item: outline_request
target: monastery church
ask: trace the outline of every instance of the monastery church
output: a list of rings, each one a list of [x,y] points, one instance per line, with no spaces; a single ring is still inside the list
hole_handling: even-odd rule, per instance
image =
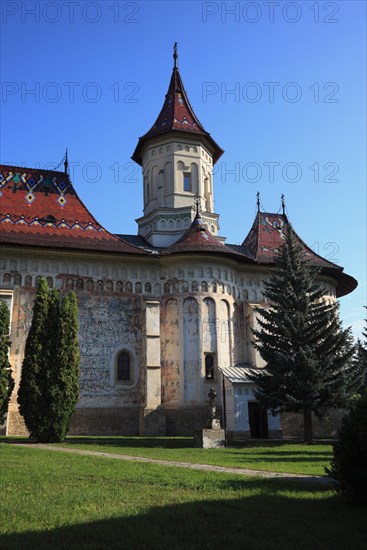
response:
[[[219,214],[214,211],[213,167],[224,152],[200,123],[189,102],[179,71],[175,48],[173,70],[162,108],[151,129],[140,138],[131,158],[142,167],[144,194],[143,216],[137,219],[138,235],[112,234],[98,222],[78,197],[77,182],[70,182],[66,157],[64,172],[0,165],[0,299],[6,301],[11,311],[10,359],[15,386],[2,434],[21,435],[27,432],[18,410],[17,397],[26,340],[32,317],[32,307],[40,277],[46,277],[50,286],[65,292],[73,288],[77,295],[79,309],[81,362],[80,399],[72,419],[70,433],[81,435],[190,435],[207,425],[210,387],[217,391],[216,404],[223,428],[244,437],[278,437],[297,433],[297,422],[262,409],[255,400],[253,383],[247,377],[253,370],[264,366],[258,353],[251,344],[251,328],[256,322],[255,306],[264,304],[264,283],[274,272],[276,255],[283,242],[287,219],[284,210],[282,214],[259,211],[241,245],[228,244],[219,235]],[[300,239],[307,258],[321,268],[319,279],[325,286],[329,301],[353,292],[358,282],[340,267],[316,254]]]

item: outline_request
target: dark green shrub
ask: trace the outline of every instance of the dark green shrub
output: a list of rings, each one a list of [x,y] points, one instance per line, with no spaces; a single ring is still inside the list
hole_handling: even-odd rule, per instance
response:
[[[342,495],[348,499],[362,504],[367,505],[367,395],[365,395],[357,401],[352,411],[344,418],[338,435],[338,439],[334,446],[334,457],[331,465],[331,469],[327,469],[327,473],[336,479],[338,483],[338,490]]]

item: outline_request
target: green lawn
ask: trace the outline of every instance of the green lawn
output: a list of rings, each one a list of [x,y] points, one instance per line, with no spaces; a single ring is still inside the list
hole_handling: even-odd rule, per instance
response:
[[[367,533],[366,510],[343,502],[329,487],[273,480],[164,467],[156,465],[120,461],[0,444],[1,475],[0,524],[0,548],[8,550],[109,549],[209,549],[292,550],[344,550],[348,548],[367,549]]]
[[[64,445],[91,450],[118,453],[144,457],[230,467],[244,468],[313,475],[324,475],[324,466],[329,466],[332,456],[332,444],[324,444],[306,445],[293,443],[269,442],[259,445],[250,444],[244,447],[229,447],[222,449],[199,449],[193,447],[193,438],[143,438],[135,437],[105,438],[93,438],[71,437],[66,440]]]

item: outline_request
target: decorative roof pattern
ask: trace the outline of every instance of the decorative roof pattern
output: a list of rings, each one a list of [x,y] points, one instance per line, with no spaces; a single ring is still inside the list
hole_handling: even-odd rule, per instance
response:
[[[197,135],[205,136],[213,148],[213,164],[217,161],[224,152],[200,123],[191,106],[184,87],[176,62],[177,58],[176,54],[174,66],[168,89],[163,106],[155,122],[148,132],[139,138],[138,144],[133,154],[132,159],[141,165],[141,150],[143,145],[147,139],[161,135],[171,131],[176,131],[189,133]]]
[[[242,246],[246,247],[253,258],[262,263],[274,263],[280,248],[284,242],[286,234],[287,226],[289,223],[287,217],[283,214],[279,214],[262,212],[258,212],[252,227],[244,241]],[[328,261],[315,253],[296,235],[300,243],[304,248],[306,258],[312,260],[313,263],[321,266],[330,267],[341,269],[338,265]]]
[[[199,213],[197,213],[191,225],[180,239],[167,248],[161,251],[162,255],[169,255],[190,252],[215,253],[221,254],[223,255],[244,256],[221,242],[206,229]],[[247,260],[252,261],[250,258],[246,258]]]
[[[12,166],[0,165],[0,242],[16,244],[33,244],[39,246],[46,246],[95,250],[118,251],[139,254],[143,253],[140,249],[123,241],[106,231],[89,212],[77,195],[67,173],[61,172]]]
[[[285,214],[268,213],[259,211],[256,216],[254,223],[248,234],[242,244],[242,248],[255,260],[260,264],[274,264],[280,248],[284,242],[286,232],[286,228],[289,222]],[[347,294],[355,289],[358,283],[354,278],[343,272],[343,268],[336,264],[331,262],[312,251],[302,239],[295,233],[299,243],[303,246],[305,253],[305,258],[310,260],[313,264],[322,268],[322,273],[330,276],[337,280],[337,297]]]

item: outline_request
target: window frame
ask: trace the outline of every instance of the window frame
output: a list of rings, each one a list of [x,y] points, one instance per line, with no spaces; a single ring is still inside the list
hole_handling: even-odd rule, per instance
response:
[[[205,377],[205,381],[208,382],[215,382],[216,380],[216,372],[215,368],[216,360],[215,362],[216,354],[212,352],[208,352],[204,354],[204,359]],[[207,365],[207,360],[212,357],[212,365]],[[211,375],[208,374],[211,373]]]
[[[134,380],[135,382],[134,375],[135,370],[134,367],[134,361],[132,355],[128,350],[124,348],[119,350],[116,355],[115,360],[115,383],[119,385],[130,386],[134,385]],[[120,358],[125,354],[129,362],[128,366],[129,370],[129,378],[119,378],[119,370],[123,368],[123,366],[120,366]]]
[[[186,192],[192,192],[192,182],[191,173],[187,172],[183,172],[183,191]],[[188,185],[186,187],[186,181],[188,181]]]

